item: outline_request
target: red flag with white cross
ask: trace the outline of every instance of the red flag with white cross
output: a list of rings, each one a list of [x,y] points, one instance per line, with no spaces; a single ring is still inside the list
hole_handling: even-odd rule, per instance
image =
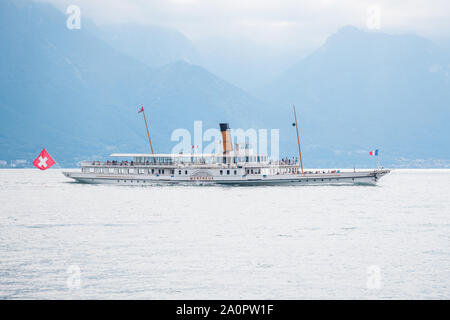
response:
[[[44,148],[41,152],[39,156],[33,161],[33,165],[37,168],[41,170],[45,170],[49,168],[55,164],[55,162]]]

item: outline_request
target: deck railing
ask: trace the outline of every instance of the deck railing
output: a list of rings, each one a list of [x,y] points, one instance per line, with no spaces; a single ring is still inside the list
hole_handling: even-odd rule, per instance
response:
[[[231,163],[227,164],[219,162],[214,163],[192,162],[134,162],[98,161],[82,161],[80,166],[87,167],[133,167],[150,166],[152,165],[160,167],[202,167],[207,166],[229,168],[233,168],[238,166],[255,167],[259,167],[269,165],[273,166],[288,167],[294,167],[298,166],[298,162],[287,162],[277,161],[269,162],[265,163],[253,162]]]

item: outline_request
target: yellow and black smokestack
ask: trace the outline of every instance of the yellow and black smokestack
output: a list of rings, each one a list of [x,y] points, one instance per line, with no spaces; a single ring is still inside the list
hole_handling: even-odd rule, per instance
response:
[[[231,137],[230,132],[229,124],[227,123],[220,123],[219,125],[222,136],[223,146],[223,152],[224,154],[229,152],[233,150],[232,145]]]

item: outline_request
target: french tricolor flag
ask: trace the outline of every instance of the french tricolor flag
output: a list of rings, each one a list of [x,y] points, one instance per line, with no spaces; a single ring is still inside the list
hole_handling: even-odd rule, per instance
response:
[[[374,150],[372,150],[368,153],[372,156],[378,156],[378,149]]]

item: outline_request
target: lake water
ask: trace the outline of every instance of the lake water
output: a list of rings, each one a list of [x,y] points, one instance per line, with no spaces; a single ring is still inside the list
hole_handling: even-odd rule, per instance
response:
[[[139,187],[91,185],[72,183],[57,170],[6,170],[0,170],[0,299],[92,299],[105,298],[170,299],[318,299],[371,299],[437,299],[450,298],[450,170],[399,170],[382,179],[378,186],[303,186],[225,187],[149,186]]]

